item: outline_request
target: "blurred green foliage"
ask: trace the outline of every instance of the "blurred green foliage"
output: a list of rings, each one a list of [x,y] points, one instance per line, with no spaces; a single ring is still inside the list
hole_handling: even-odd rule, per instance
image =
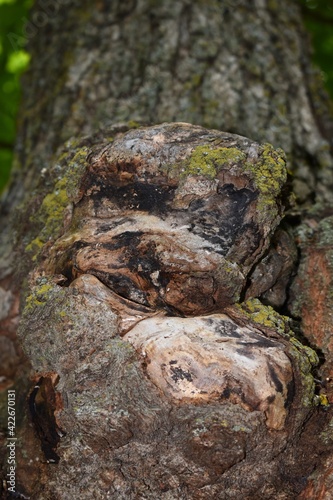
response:
[[[8,179],[13,155],[12,151],[16,133],[16,119],[20,97],[20,75],[27,67],[29,63],[29,56],[24,47],[25,37],[25,26],[29,12],[34,0],[0,0],[0,193]],[[324,82],[328,90],[333,98],[333,66],[332,62],[333,52],[333,0],[296,0],[301,4],[305,23],[312,36],[314,48],[314,61],[321,68]]]
[[[310,32],[314,49],[313,59],[317,66],[321,69],[325,87],[333,98],[333,10],[333,0],[299,0],[302,6],[303,19],[308,30]]]
[[[13,155],[12,150],[15,139],[16,131],[16,119],[20,97],[20,74],[27,68],[29,61],[29,55],[24,49],[24,24],[26,23],[29,10],[32,4],[32,0],[0,0],[0,192],[8,180]]]

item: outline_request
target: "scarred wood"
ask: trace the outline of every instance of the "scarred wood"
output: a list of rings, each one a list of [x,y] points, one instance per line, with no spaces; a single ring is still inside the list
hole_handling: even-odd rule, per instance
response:
[[[280,220],[287,198],[283,199],[282,188],[286,179],[284,158],[272,150],[266,159],[263,147],[247,139],[183,124],[173,124],[129,132],[109,145],[98,148],[89,156],[89,165],[81,185],[81,201],[77,204],[73,218],[78,229],[65,234],[51,250],[53,272],[67,274],[70,280],[85,272],[95,275],[121,296],[146,306],[156,308],[170,307],[184,314],[199,314],[216,311],[237,301],[245,286],[248,273],[266,250],[275,228]],[[268,196],[259,183],[269,183],[268,175],[277,177]],[[71,270],[61,256],[65,251],[70,257]],[[277,282],[274,275],[270,284]]]
[[[54,438],[42,438],[41,449],[58,462],[56,468],[39,467],[39,486],[30,486],[31,490],[62,494],[60,479],[74,485],[65,491],[82,496],[112,494],[135,498],[145,492],[148,483],[152,498],[159,497],[165,487],[175,498],[182,498],[178,484],[183,484],[188,498],[200,498],[200,490],[207,487],[212,494],[220,489],[220,474],[226,481],[238,474],[233,468],[237,463],[248,469],[269,466],[277,470],[291,457],[284,451],[286,438],[292,439],[310,413],[314,392],[311,355],[294,338],[292,343],[283,319],[277,315],[276,323],[249,315],[250,307],[240,306],[243,297],[250,298],[276,284],[279,276],[289,276],[292,266],[281,259],[264,259],[288,201],[283,188],[286,180],[285,161],[280,152],[242,137],[179,123],[162,125],[117,134],[111,141],[106,138],[73,155],[81,161],[72,165],[71,156],[62,155],[60,175],[53,193],[45,196],[38,215],[45,222],[27,246],[28,253],[37,248],[51,222],[48,205],[54,198],[64,200],[62,211],[57,214],[54,242],[49,239],[32,257],[35,266],[30,276],[20,330],[20,339],[35,372],[35,380],[48,380],[50,372],[60,377],[56,388],[43,393],[43,414],[55,415],[40,427]],[[59,191],[66,177],[75,168],[79,173],[75,189],[71,183],[66,197]],[[87,483],[71,482],[72,472],[84,466]],[[262,272],[267,272],[266,289],[260,286]],[[96,485],[88,486],[97,475],[104,478]],[[151,459],[159,463],[153,474]],[[283,232],[275,241],[283,242]]]

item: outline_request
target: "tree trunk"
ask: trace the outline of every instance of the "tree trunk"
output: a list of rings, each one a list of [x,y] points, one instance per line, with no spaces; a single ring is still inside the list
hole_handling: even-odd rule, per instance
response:
[[[3,199],[0,272],[2,368],[2,428],[7,428],[8,390],[16,389],[16,448],[15,491],[25,498],[189,498],[323,498],[329,489],[332,460],[331,410],[333,370],[331,348],[332,268],[332,215],[333,171],[331,106],[310,63],[309,47],[296,2],[253,1],[163,2],[69,2],[37,3],[31,16],[31,67],[25,78],[12,183]],[[10,494],[8,430],[3,435],[3,497]]]

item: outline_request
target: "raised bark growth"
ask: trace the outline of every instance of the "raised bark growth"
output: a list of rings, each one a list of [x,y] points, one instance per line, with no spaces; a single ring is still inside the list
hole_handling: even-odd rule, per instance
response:
[[[281,464],[291,459],[285,448],[286,440],[297,441],[299,430],[315,405],[312,369],[317,361],[316,354],[296,341],[286,319],[266,307],[250,301],[250,288],[256,289],[256,265],[266,266],[268,276],[277,276],[281,262],[273,259],[263,264],[262,257],[270,244],[289,198],[284,193],[286,171],[283,153],[238,136],[178,123],[129,131],[90,145],[88,140],[62,155],[53,190],[46,194],[35,217],[38,223],[26,250],[36,265],[30,277],[20,329],[20,339],[36,373],[36,384],[30,396],[32,412],[46,460],[58,466],[40,465],[40,485],[29,485],[30,493],[59,499],[70,494],[82,498],[110,496],[121,498],[162,498],[200,498],[223,491],[248,496],[265,490],[266,474],[276,474],[275,492],[281,490]],[[57,198],[65,201],[54,215],[46,207]],[[285,487],[296,494],[299,487],[284,479]],[[75,182],[65,184],[68,174],[76,172]],[[239,482],[239,470],[247,470],[247,479]],[[49,225],[56,240],[45,240]],[[239,300],[247,293],[247,300],[241,307]]]

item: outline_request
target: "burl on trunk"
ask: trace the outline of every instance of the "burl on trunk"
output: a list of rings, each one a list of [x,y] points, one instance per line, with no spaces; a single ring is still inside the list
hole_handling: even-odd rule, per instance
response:
[[[35,217],[35,232],[25,248],[35,266],[30,274],[19,336],[35,372],[35,383],[28,400],[46,462],[40,465],[40,485],[31,485],[31,491],[47,498],[202,498],[241,494],[247,498],[259,491],[267,492],[267,475],[272,493],[285,481],[293,495],[301,490],[303,471],[295,465],[285,443],[296,443],[301,427],[312,411],[314,383],[311,373],[317,355],[295,339],[288,319],[272,310],[286,302],[285,286],[293,269],[296,252],[288,232],[279,226],[289,200],[286,186],[287,176],[283,152],[241,137],[178,122],[123,132],[112,131],[70,145],[51,170],[56,183],[44,198]],[[293,470],[293,480],[288,479],[288,466]],[[257,298],[265,298],[265,307]]]

